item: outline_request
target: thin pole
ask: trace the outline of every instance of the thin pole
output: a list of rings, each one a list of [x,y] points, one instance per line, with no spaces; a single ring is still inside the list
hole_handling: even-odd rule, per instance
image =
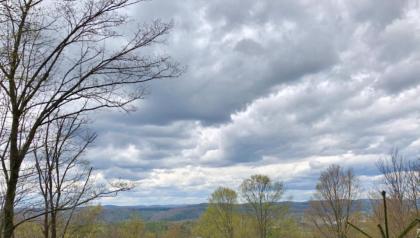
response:
[[[385,226],[385,230],[386,238],[389,238],[389,233],[388,222],[387,209],[386,196],[386,192],[384,191],[382,191],[382,194],[384,206],[384,210]]]

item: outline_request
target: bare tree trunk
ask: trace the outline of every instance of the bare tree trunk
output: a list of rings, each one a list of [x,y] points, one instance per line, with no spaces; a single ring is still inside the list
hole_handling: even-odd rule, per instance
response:
[[[43,220],[44,224],[43,224],[44,226],[44,236],[45,238],[49,238],[49,215],[47,212],[44,217],[44,222]],[[45,201],[45,206],[48,207],[48,203],[49,202]]]
[[[16,109],[14,103],[15,101],[12,96],[11,100],[13,107],[12,113],[13,117],[10,135],[10,155],[9,159],[10,167],[10,173],[6,182],[7,186],[5,199],[4,210],[4,238],[11,238],[13,234],[14,228],[14,205],[17,185],[19,177],[20,166],[20,162],[18,146],[18,140],[19,120],[18,113]]]
[[[13,236],[14,226],[14,205],[16,188],[19,176],[19,170],[11,169],[9,180],[7,184],[7,189],[4,208],[4,238],[10,238]],[[14,160],[12,156],[11,158],[12,162]]]
[[[57,214],[56,212],[52,212],[51,215],[51,238],[56,238],[57,236]]]

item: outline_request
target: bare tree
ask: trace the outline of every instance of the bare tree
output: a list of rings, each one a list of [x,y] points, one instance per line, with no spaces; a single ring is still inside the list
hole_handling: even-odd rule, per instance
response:
[[[0,175],[0,232],[2,229],[4,224],[2,219],[7,188],[7,184],[6,183],[8,174],[7,171],[7,164],[6,166],[8,160],[7,156],[9,151],[10,146],[9,133],[9,129],[7,126],[7,121],[10,116],[10,110],[8,109],[7,98],[5,97],[0,97],[0,118],[0,160],[2,171]],[[16,186],[16,193],[14,203],[15,207],[19,206],[23,207],[28,205],[32,203],[32,199],[34,194],[34,188],[33,177],[36,172],[35,167],[31,164],[25,164],[21,169],[20,176],[18,182]],[[24,213],[28,210],[20,209],[17,215],[24,216]]]
[[[244,180],[240,187],[242,196],[250,207],[250,211],[252,215],[256,220],[257,224],[257,228],[258,234],[260,238],[267,238],[269,234],[270,228],[275,217],[276,208],[278,208],[278,204],[276,204],[281,198],[284,192],[283,184],[280,182],[275,182],[271,180],[268,176],[262,175],[253,175],[249,178]]]
[[[0,207],[1,211],[3,211],[4,203],[6,188],[6,179],[5,179],[7,175],[6,164],[9,146],[10,145],[10,141],[8,136],[10,132],[8,131],[7,122],[8,116],[9,118],[10,111],[8,107],[8,103],[7,99],[5,95],[1,95],[0,100],[0,153],[0,157],[2,168],[2,176],[0,176]],[[0,220],[1,224],[3,223]]]
[[[87,161],[82,158],[82,156],[87,147],[94,141],[96,135],[84,129],[84,121],[79,119],[77,114],[70,117],[64,118],[54,121],[46,126],[42,134],[43,139],[38,141],[42,144],[34,150],[35,166],[37,170],[38,180],[41,195],[43,201],[44,209],[41,213],[30,216],[17,224],[18,225],[29,219],[42,215],[44,219],[44,237],[49,238],[64,237],[68,227],[76,208],[93,200],[105,196],[113,195],[121,191],[127,190],[131,188],[128,184],[118,183],[118,187],[114,187],[109,189],[105,186],[98,186],[92,177],[92,170]],[[62,224],[60,231],[58,229],[59,217]]]
[[[420,196],[420,159],[416,159],[418,160],[408,162],[408,178],[409,186],[408,184],[409,190],[408,195],[408,199],[411,203],[411,206],[414,207],[415,212],[417,217],[420,217],[420,210],[419,206]]]
[[[0,83],[1,95],[5,97],[5,107],[8,111],[6,125],[8,136],[6,144],[8,148],[4,157],[3,171],[5,175],[6,191],[4,205],[4,237],[9,238],[13,236],[14,204],[17,186],[23,162],[30,152],[39,129],[53,120],[102,108],[122,108],[126,110],[129,103],[142,98],[144,90],[143,83],[151,80],[178,76],[182,70],[167,56],[150,56],[150,47],[162,41],[162,37],[169,32],[171,25],[157,21],[135,27],[130,38],[123,31],[128,19],[121,10],[142,0],[87,0],[73,1],[51,0],[5,0],[0,2]],[[60,109],[61,113],[60,117],[51,117]]]
[[[383,214],[383,224],[382,222],[378,224],[377,225],[378,230],[381,237],[384,238],[396,237],[401,238],[409,236],[410,237],[414,237],[415,228],[420,224],[420,218],[415,218],[402,230],[397,234],[393,236],[390,235],[389,225],[388,214],[388,209],[387,202],[386,191],[382,191],[381,193],[382,197]],[[347,224],[360,234],[368,238],[372,238],[374,237],[359,227],[349,222]],[[419,235],[419,233],[417,229],[417,238]]]
[[[81,141],[74,141],[75,134],[82,124],[77,122],[77,115],[72,118],[65,118],[52,122],[47,125],[40,141],[41,145],[34,152],[34,156],[36,163],[40,193],[42,195],[44,206],[44,225],[43,230],[45,238],[49,237],[53,238],[57,237],[57,225],[58,213],[61,208],[75,208],[81,197],[86,190],[85,188],[88,184],[91,171],[88,167],[84,165],[80,157],[83,152],[94,139],[94,135],[88,135]]]
[[[391,152],[389,159],[382,159],[377,162],[377,166],[383,177],[383,183],[386,194],[388,194],[387,202],[389,221],[389,231],[392,236],[398,234],[408,226],[412,220],[420,215],[418,205],[420,194],[420,160],[408,160],[396,149]],[[377,220],[381,220],[384,216],[382,208],[381,200],[375,199],[376,203],[374,209]]]
[[[323,237],[340,238],[346,238],[349,228],[348,224],[352,219],[352,214],[357,210],[358,206],[356,199],[358,195],[359,186],[356,178],[351,169],[345,170],[337,165],[332,165],[322,172],[317,183],[313,201],[311,201],[308,213],[309,220],[322,235]]]

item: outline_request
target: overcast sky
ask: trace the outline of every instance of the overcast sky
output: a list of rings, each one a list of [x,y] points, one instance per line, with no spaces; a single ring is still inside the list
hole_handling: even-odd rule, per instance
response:
[[[174,204],[206,202],[210,192],[218,186],[237,188],[243,179],[259,172],[285,182],[287,198],[299,201],[309,199],[321,170],[334,163],[353,168],[365,184],[374,184],[378,173],[375,167],[375,161],[386,156],[396,146],[409,158],[414,158],[419,154],[420,144],[420,80],[420,3],[416,1],[358,0],[354,1],[282,0],[152,0],[127,9],[130,16],[140,22],[157,19],[174,22],[174,27],[165,44],[159,48],[188,68],[181,78],[157,81],[147,85],[148,95],[136,104],[136,111],[128,114],[120,112],[103,112],[96,114],[92,126],[100,136],[87,155],[101,176],[107,179],[128,179],[138,184],[135,190],[102,202],[120,205],[151,204]]]

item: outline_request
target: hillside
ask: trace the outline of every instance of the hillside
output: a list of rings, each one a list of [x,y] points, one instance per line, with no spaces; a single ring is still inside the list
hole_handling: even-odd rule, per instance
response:
[[[111,223],[122,221],[138,215],[147,221],[175,221],[196,220],[204,212],[208,205],[209,204],[203,203],[202,204],[180,205],[170,205],[148,206],[104,206],[101,217],[104,222]],[[309,206],[309,202],[281,202],[280,205],[287,205],[291,214],[298,216],[302,216],[304,212]],[[363,211],[368,212],[369,210],[369,200],[360,200],[362,203]]]

